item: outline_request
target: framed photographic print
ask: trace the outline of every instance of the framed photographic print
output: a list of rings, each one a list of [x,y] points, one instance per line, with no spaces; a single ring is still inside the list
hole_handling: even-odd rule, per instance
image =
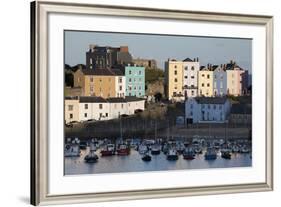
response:
[[[198,195],[241,192],[266,191],[273,189],[273,38],[273,17],[267,16],[142,8],[37,1],[31,3],[31,185],[31,205],[45,204],[76,203]]]

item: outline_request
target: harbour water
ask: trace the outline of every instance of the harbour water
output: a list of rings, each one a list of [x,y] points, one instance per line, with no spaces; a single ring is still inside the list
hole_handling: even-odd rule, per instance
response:
[[[151,154],[152,158],[150,162],[146,162],[141,159],[142,157],[136,149],[131,149],[130,155],[126,156],[120,156],[116,155],[112,156],[101,157],[99,149],[95,152],[99,157],[98,162],[89,164],[85,162],[84,157],[89,153],[89,147],[85,150],[81,150],[81,154],[80,157],[65,157],[65,175],[93,174],[102,173],[114,173],[135,172],[156,171],[179,170],[197,169],[220,168],[243,167],[248,167],[252,166],[252,159],[250,153],[232,153],[231,159],[222,159],[219,152],[216,160],[204,160],[204,152],[201,154],[197,154],[193,160],[185,160],[180,154],[178,160],[170,161],[166,159],[166,155],[162,152],[158,155],[152,155]]]

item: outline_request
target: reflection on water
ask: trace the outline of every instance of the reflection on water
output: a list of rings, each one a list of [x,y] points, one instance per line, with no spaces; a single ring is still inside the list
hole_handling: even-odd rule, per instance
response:
[[[225,159],[221,158],[219,154],[216,160],[204,160],[204,154],[196,155],[195,160],[184,160],[181,154],[178,160],[174,161],[168,161],[165,154],[161,153],[160,155],[152,155],[152,160],[149,162],[145,162],[141,159],[141,155],[132,148],[130,156],[116,156],[101,157],[99,151],[95,152],[100,156],[98,162],[90,164],[84,162],[84,158],[87,153],[89,149],[86,150],[82,150],[82,153],[80,157],[65,157],[65,175],[87,174],[102,173],[134,172],[153,171],[177,170],[192,169],[224,168],[235,167],[248,167],[252,165],[252,160],[249,153],[242,154],[238,153],[233,153],[230,160]]]

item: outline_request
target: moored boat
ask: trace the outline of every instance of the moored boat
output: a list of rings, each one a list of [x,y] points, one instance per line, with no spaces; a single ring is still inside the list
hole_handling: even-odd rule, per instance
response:
[[[160,151],[160,146],[158,145],[153,145],[151,148],[151,154],[154,155],[159,155],[161,150]]]
[[[173,149],[170,149],[167,154],[167,158],[166,156],[167,160],[178,160],[178,155],[177,150]]]
[[[102,156],[110,156],[115,155],[115,145],[113,144],[107,144],[100,152]]]
[[[94,163],[98,161],[99,157],[95,154],[96,148],[95,144],[92,142],[90,145],[90,150],[89,154],[86,155],[84,159],[85,162],[90,163]]]
[[[129,155],[130,153],[130,147],[128,145],[124,144],[119,144],[118,148],[117,149],[117,155]]]
[[[213,148],[207,148],[207,150],[204,156],[205,158],[205,160],[213,160],[217,159],[217,154],[215,149]]]
[[[147,153],[145,154],[144,155],[142,158],[143,161],[151,161],[151,156]]]
[[[222,151],[221,153],[221,157],[225,159],[231,159],[231,153],[228,151]]]
[[[183,158],[187,160],[193,160],[195,157],[195,153],[193,149],[189,147],[187,148],[183,151]]]

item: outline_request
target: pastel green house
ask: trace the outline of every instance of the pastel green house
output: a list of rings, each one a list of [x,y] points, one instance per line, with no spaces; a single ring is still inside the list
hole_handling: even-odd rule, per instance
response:
[[[126,86],[126,96],[130,96],[143,97],[145,94],[145,68],[140,66],[135,66],[137,65],[132,66],[128,65],[129,66],[125,66],[125,70]]]

